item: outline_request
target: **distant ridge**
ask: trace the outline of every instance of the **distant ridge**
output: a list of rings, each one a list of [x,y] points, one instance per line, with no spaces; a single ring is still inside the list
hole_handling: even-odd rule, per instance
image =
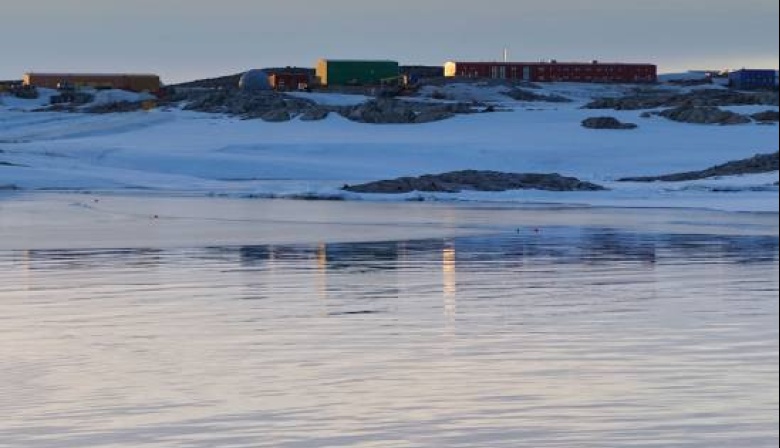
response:
[[[221,88],[237,86],[240,78],[244,72],[235,74],[218,77],[195,80],[171,85],[171,87],[178,87],[195,88],[199,87],[204,88]]]

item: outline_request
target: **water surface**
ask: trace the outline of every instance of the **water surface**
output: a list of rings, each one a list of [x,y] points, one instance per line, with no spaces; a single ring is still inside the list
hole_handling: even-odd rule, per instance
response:
[[[0,251],[0,447],[667,447],[775,447],[778,441],[778,237],[648,233],[576,226],[530,229],[479,236],[368,243],[265,245],[165,248]]]

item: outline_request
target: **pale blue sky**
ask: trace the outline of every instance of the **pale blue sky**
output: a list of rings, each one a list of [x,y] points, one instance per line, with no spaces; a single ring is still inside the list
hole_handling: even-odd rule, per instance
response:
[[[504,46],[510,48],[512,60],[536,60],[552,58],[560,60],[649,62],[658,64],[662,71],[748,67],[778,68],[778,0],[398,0],[390,1],[360,0],[284,1],[252,0],[4,0],[0,12],[0,79],[18,79],[24,71],[122,71],[158,73],[168,82],[234,73],[254,67],[288,65],[313,66],[318,58],[391,58],[407,64],[440,64],[447,60],[499,60]]]

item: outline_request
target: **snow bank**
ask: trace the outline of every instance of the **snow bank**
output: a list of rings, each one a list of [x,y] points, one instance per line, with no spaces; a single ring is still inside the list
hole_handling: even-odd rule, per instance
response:
[[[328,106],[353,106],[361,104],[374,98],[363,95],[351,94],[321,93],[322,92],[289,92],[288,95],[302,99],[309,100],[321,105]]]
[[[339,196],[347,199],[412,200],[421,198],[415,194],[383,197],[347,194],[339,189],[345,184],[468,169],[520,172],[558,173],[609,187],[611,191],[591,193],[550,193],[527,191],[424,196],[434,200],[503,201],[521,203],[570,203],[613,206],[694,207],[746,211],[778,211],[777,173],[676,184],[658,183],[639,185],[614,182],[617,178],[699,170],[722,163],[778,150],[778,127],[752,124],[726,127],[674,123],[659,117],[641,118],[641,111],[608,111],[619,121],[638,123],[639,129],[628,131],[591,130],[581,127],[581,120],[593,116],[595,111],[579,109],[583,101],[597,95],[619,95],[625,86],[557,84],[544,86],[538,92],[582,99],[571,103],[516,104],[507,112],[462,115],[442,122],[413,125],[371,125],[352,122],[333,114],[328,119],[316,122],[269,123],[175,109],[100,115],[25,111],[35,107],[0,106],[0,163],[0,184],[13,184],[24,189],[99,189],[262,197]],[[330,95],[317,97],[320,101],[347,102],[347,98]]]
[[[89,92],[94,95],[94,100],[87,105],[98,105],[122,102],[140,102],[155,99],[154,95],[147,93],[140,93],[114,89],[110,89],[106,90],[96,90]]]
[[[4,110],[19,111],[30,111],[50,104],[51,97],[57,94],[57,90],[41,88],[42,89],[38,89],[39,97],[35,99],[28,99],[18,98],[9,94],[0,94],[0,113]]]

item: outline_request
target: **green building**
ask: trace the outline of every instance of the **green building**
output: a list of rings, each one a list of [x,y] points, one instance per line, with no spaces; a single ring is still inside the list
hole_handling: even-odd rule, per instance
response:
[[[322,59],[317,63],[316,75],[319,81],[322,86],[351,85],[378,85],[390,82],[398,79],[400,73],[399,68],[399,63],[395,61],[381,60],[334,60]]]

